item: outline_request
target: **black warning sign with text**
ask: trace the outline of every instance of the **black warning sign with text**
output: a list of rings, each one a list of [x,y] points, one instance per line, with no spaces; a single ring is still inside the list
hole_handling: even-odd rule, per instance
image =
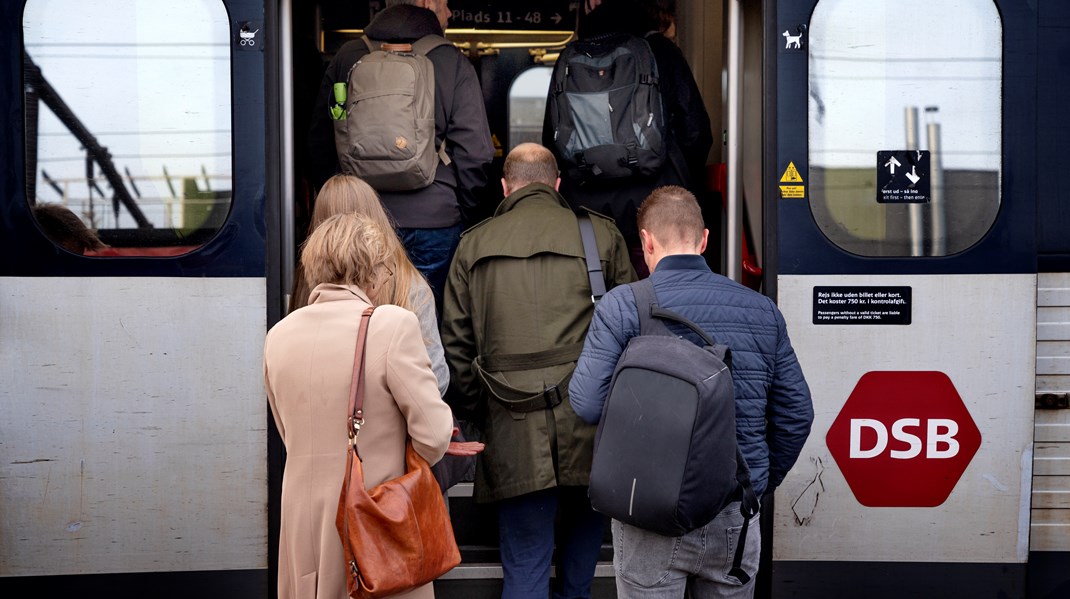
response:
[[[886,287],[882,286],[815,286],[813,297],[813,324],[818,325],[870,324],[875,325],[911,325],[912,304],[911,299],[911,287],[907,286]]]
[[[901,151],[877,151],[877,191],[876,202],[881,203],[928,203],[931,199],[930,151],[910,150]]]
[[[495,29],[506,30],[566,30],[570,31],[574,28],[578,3],[574,0],[528,0],[524,1],[482,0],[449,0],[450,17],[449,28]]]
[[[449,0],[448,5],[450,16],[447,29],[465,29],[521,31],[573,31],[576,25],[577,13],[581,4],[576,0]],[[345,2],[335,2],[319,3],[324,30],[328,32],[355,29],[364,29],[375,16],[387,6],[387,0],[352,0]]]

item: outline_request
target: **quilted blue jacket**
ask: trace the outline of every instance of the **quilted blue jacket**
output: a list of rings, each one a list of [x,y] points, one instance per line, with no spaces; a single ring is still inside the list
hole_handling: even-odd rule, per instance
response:
[[[787,334],[783,316],[772,300],[710,270],[700,255],[673,255],[662,258],[651,277],[659,305],[692,320],[718,342],[728,345],[732,353],[732,370],[736,399],[737,441],[750,469],[753,486],[758,496],[778,485],[795,462],[809,433],[813,418],[813,408],[809,389]],[[569,388],[570,402],[575,412],[586,422],[596,423],[600,418],[615,366],[628,341],[639,334],[639,320],[634,296],[630,287],[623,284],[609,292],[598,304]],[[670,324],[671,331],[697,342],[699,337],[681,325]]]

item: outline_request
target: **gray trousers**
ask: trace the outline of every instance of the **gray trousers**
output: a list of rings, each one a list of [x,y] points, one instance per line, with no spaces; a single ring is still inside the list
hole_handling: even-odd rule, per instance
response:
[[[718,514],[709,524],[680,537],[666,537],[613,520],[614,562],[618,599],[684,599],[685,593],[689,599],[748,598],[753,597],[761,543],[758,515],[754,516],[749,524],[741,568],[751,577],[747,584],[741,584],[736,578],[729,575],[743,523],[739,502],[733,502]]]

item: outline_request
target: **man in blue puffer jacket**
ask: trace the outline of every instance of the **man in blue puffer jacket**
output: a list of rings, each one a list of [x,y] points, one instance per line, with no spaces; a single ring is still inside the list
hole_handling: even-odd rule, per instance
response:
[[[695,196],[679,186],[656,188],[638,209],[638,222],[643,249],[659,305],[690,319],[732,350],[732,371],[736,401],[737,441],[749,467],[754,490],[759,497],[778,486],[795,462],[811,429],[813,410],[809,389],[787,334],[784,318],[772,300],[710,270],[702,256],[708,236]],[[742,567],[751,577],[744,585],[728,574],[732,553],[743,522],[738,501],[730,504],[710,523],[674,540],[615,521],[613,527],[618,598],[682,598],[686,589],[693,598],[752,596],[760,544],[759,526],[749,526]],[[639,316],[631,287],[619,286],[603,297],[597,307],[569,388],[570,402],[575,412],[588,423],[599,422],[615,366],[629,340],[639,334]],[[695,342],[700,341],[693,332],[669,328]]]

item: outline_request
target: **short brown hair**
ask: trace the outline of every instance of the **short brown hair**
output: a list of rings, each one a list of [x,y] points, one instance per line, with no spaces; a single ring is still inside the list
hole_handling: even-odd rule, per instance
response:
[[[503,178],[510,190],[517,190],[531,183],[542,183],[553,187],[558,177],[558,171],[556,161],[552,153],[543,146],[532,143],[523,143],[518,145],[507,155],[503,168]]]
[[[638,211],[637,219],[639,228],[646,230],[664,244],[688,243],[701,244],[705,227],[701,211],[695,196],[685,188],[678,186],[664,186],[656,189],[644,200]]]
[[[35,204],[32,209],[33,214],[38,223],[51,240],[72,252],[78,254],[84,254],[89,251],[97,251],[106,247],[93,230],[86,226],[83,222],[74,212],[62,205],[53,203]]]
[[[389,249],[380,227],[370,218],[354,213],[344,213],[327,218],[312,233],[306,242],[301,255],[301,262],[305,278],[310,288],[322,283],[359,286],[366,291],[380,282],[383,268],[389,256]]]

